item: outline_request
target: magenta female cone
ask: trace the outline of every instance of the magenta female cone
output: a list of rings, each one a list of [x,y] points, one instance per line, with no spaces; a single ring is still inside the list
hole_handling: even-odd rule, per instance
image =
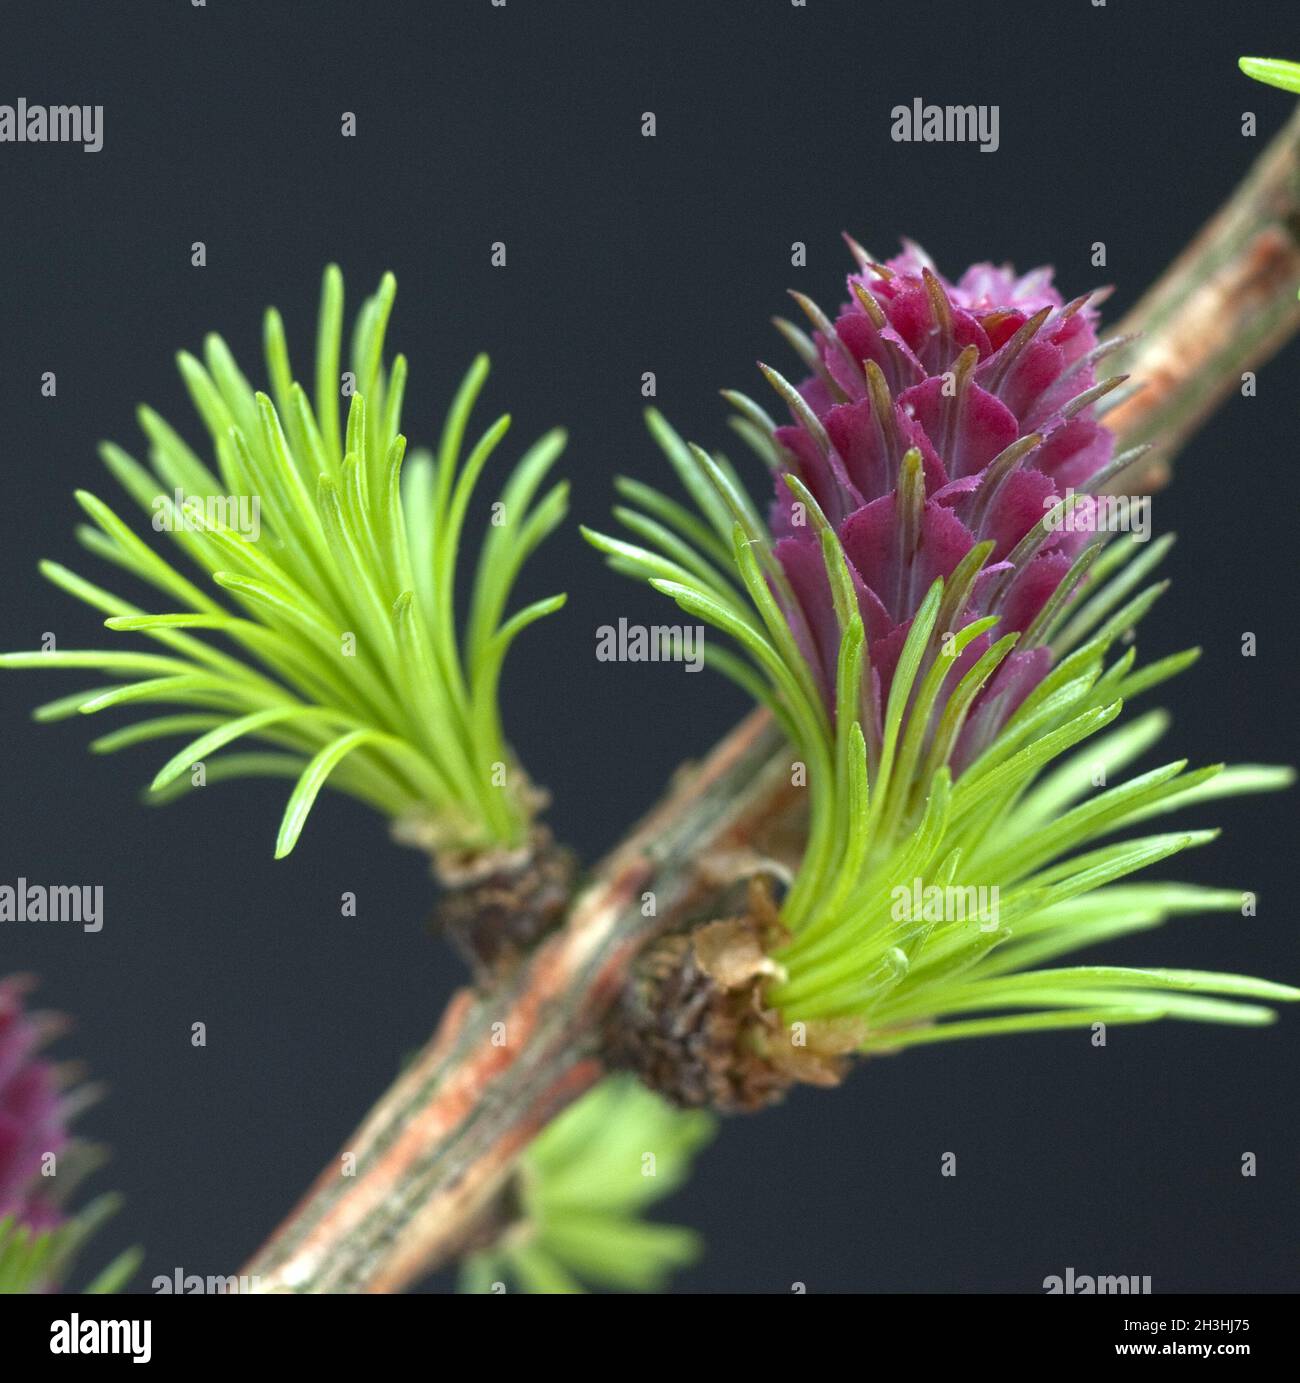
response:
[[[803,482],[839,535],[859,598],[872,668],[866,719],[879,722],[897,661],[918,608],[935,578],[948,579],[977,545],[988,545],[957,627],[991,615],[1000,621],[992,636],[1026,632],[1066,576],[1093,529],[1094,502],[1083,490],[1108,468],[1114,449],[1113,435],[1095,418],[1093,405],[1118,379],[1097,383],[1094,366],[1108,347],[1098,347],[1091,294],[1064,304],[1045,268],[1018,278],[1009,267],[972,266],[955,285],[938,276],[924,252],[909,243],[903,254],[881,266],[859,254],[859,271],[849,277],[850,300],[830,329],[816,332],[818,371],[800,386],[793,424],[775,430],[784,468]],[[833,710],[839,630],[819,542],[781,475],[771,519],[778,557],[799,606],[792,622]],[[1013,652],[980,696],[953,759],[958,765],[994,733],[1047,671],[1051,653],[1042,645]],[[972,641],[952,675],[956,679],[990,646],[990,633]],[[1064,519],[1056,506],[1068,499],[1072,506]]]
[[[37,1019],[25,1009],[24,998],[30,983],[18,977],[0,978],[0,1220],[12,1215],[18,1223],[41,1231],[55,1226],[66,1219],[54,1197],[43,1193],[42,1162],[47,1153],[60,1153],[68,1145],[67,1114],[56,1066],[36,1055],[48,1034]]]

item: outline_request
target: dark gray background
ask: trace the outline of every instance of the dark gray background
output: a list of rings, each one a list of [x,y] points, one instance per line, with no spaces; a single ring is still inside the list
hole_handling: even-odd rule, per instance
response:
[[[427,443],[459,373],[481,347],[495,362],[484,410],[514,411],[513,453],[548,425],[568,423],[576,520],[603,519],[615,470],[664,479],[640,424],[640,372],[657,372],[660,404],[683,432],[715,445],[725,440],[720,385],[761,391],[752,362],[783,350],[767,323],[792,285],[839,303],[846,227],[882,256],[911,234],[953,275],[975,258],[1055,263],[1067,295],[1096,284],[1088,247],[1107,241],[1114,321],[1218,203],[1291,110],[1291,99],[1237,75],[1238,53],[1300,56],[1300,21],[1268,0],[944,3],[626,3],[252,4],[9,4],[4,4],[0,100],[105,105],[105,149],[0,145],[0,367],[4,408],[3,647],[30,647],[49,629],[64,647],[113,638],[33,570],[44,554],[113,583],[73,541],[76,485],[119,500],[93,449],[106,436],[139,451],[132,409],[143,398],[199,440],[171,356],[219,329],[256,379],[262,306],[280,305],[300,362],[308,350],[321,265],[337,258],[355,300],[391,266],[401,286],[390,339],[412,359],[407,434]],[[95,1247],[147,1246],[140,1287],[157,1273],[232,1271],[284,1214],[435,1020],[460,968],[423,930],[432,888],[419,859],[388,844],[382,821],[328,794],[287,863],[270,858],[286,785],[222,785],[161,812],[137,804],[162,750],[96,760],[83,746],[107,721],[32,727],[28,707],[76,686],[74,674],[0,678],[4,736],[0,878],[103,883],[108,921],[99,936],[35,925],[0,928],[0,969],[39,972],[43,1000],[78,1019],[59,1051],[82,1056],[111,1093],[82,1123],[116,1154],[95,1185],[125,1190],[130,1204]],[[837,1094],[806,1092],[759,1118],[731,1124],[665,1213],[705,1230],[710,1253],[679,1285],[704,1290],[1029,1291],[1063,1271],[1151,1274],[1157,1291],[1288,1290],[1298,1283],[1296,1088],[1300,1013],[1263,1032],[1167,1025],[1114,1031],[1104,1052],[1067,1033],[944,1048],[868,1064]],[[1158,530],[1178,529],[1173,590],[1144,630],[1147,657],[1202,642],[1204,660],[1163,695],[1177,718],[1166,757],[1295,760],[1295,400],[1300,352],[1293,346],[1261,376],[1258,399],[1233,399],[1181,460],[1177,484],[1154,503]],[[521,596],[568,588],[569,609],[520,642],[505,685],[507,727],[535,776],[554,790],[557,829],[592,860],[655,798],[678,760],[704,751],[745,709],[729,684],[672,667],[596,663],[595,626],[662,615],[664,606],[605,572],[570,525],[531,568]],[[1260,890],[1260,917],[1191,920],[1107,950],[1116,960],[1224,967],[1295,980],[1294,797],[1214,807],[1226,838],[1180,864],[1185,876]],[[889,107],[914,98],[1001,105],[1001,149],[891,143]],[[360,917],[339,918],[341,891],[359,893]],[[509,269],[491,269],[488,245],[508,242]],[[1258,111],[1260,138],[1241,138],[1242,110]],[[58,371],[57,400],[38,396],[44,370]],[[808,268],[790,268],[791,241],[808,243]],[[358,138],[339,137],[342,111],[357,112]],[[1259,657],[1239,656],[1242,631],[1258,633]],[[189,1046],[192,1021],[208,1023],[207,1049]],[[945,1150],[959,1154],[959,1177],[938,1176]],[[189,267],[193,240],[207,242],[208,267]],[[1258,1177],[1238,1174],[1244,1150],[1258,1154]],[[638,133],[643,110],[658,115],[656,139]]]

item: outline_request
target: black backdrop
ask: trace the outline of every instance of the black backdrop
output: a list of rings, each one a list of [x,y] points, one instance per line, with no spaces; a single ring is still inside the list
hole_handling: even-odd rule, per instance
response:
[[[953,275],[974,258],[1054,263],[1067,294],[1095,284],[1089,246],[1106,241],[1118,315],[1219,202],[1292,106],[1234,71],[1238,53],[1300,56],[1300,21],[1268,0],[840,3],[615,3],[451,0],[430,4],[5,3],[0,52],[0,100],[104,105],[104,150],[0,144],[0,365],[4,410],[3,647],[30,647],[49,629],[64,647],[111,636],[34,572],[44,554],[102,578],[72,540],[74,486],[117,499],[93,452],[102,436],[135,446],[134,405],[144,398],[198,439],[172,356],[216,328],[254,372],[263,305],[275,301],[304,360],[322,263],[341,262],[353,300],[391,266],[401,283],[391,338],[413,362],[405,430],[425,442],[473,351],[494,358],[485,408],[514,411],[516,446],[557,421],[568,423],[576,519],[604,517],[614,471],[663,478],[640,421],[640,373],[655,370],[662,407],[687,435],[723,442],[722,385],[760,390],[752,362],[780,350],[767,321],[791,285],[839,302],[846,227],[881,255],[911,234]],[[39,972],[43,1001],[78,1019],[59,1051],[80,1054],[111,1091],[82,1124],[116,1154],[95,1182],[130,1199],[91,1257],[136,1240],[148,1248],[137,1288],[158,1274],[232,1271],[285,1212],[433,1023],[459,967],[422,929],[432,890],[418,857],[389,846],[380,820],[327,795],[288,862],[270,858],[284,786],[225,784],[161,812],[136,802],[159,754],[96,759],[83,746],[100,724],[30,725],[28,706],[76,687],[72,674],[0,678],[4,736],[0,877],[102,883],[108,920],[98,936],[34,925],[0,927],[0,969]],[[870,1063],[838,1094],[804,1092],[761,1118],[731,1123],[664,1213],[705,1230],[709,1255],[677,1281],[684,1291],[981,1291],[1038,1291],[1049,1272],[1150,1273],[1157,1291],[1292,1290],[1297,1284],[1296,1012],[1265,1031],[1167,1025],[1114,1030],[1104,1052],[1072,1034],[1000,1039]],[[1158,530],[1178,529],[1173,589],[1143,635],[1148,657],[1201,642],[1204,660],[1167,691],[1175,748],[1194,760],[1295,760],[1295,402],[1300,353],[1293,345],[1261,375],[1257,399],[1233,399],[1182,458],[1177,481],[1153,506]],[[680,758],[702,753],[744,710],[731,686],[669,666],[597,663],[595,626],[662,615],[657,599],[606,573],[570,525],[530,569],[524,592],[570,591],[569,608],[517,648],[504,695],[508,729],[534,774],[554,790],[553,822],[591,860],[653,799]],[[1196,920],[1109,948],[1112,957],[1297,978],[1293,796],[1216,806],[1226,838],[1182,863],[1185,876],[1259,890],[1260,917]],[[889,108],[913,98],[1001,105],[1001,149],[891,143]],[[359,894],[359,917],[339,917],[341,891]],[[508,269],[489,266],[493,240],[508,243]],[[57,371],[57,398],[39,396],[44,370]],[[194,1020],[208,1023],[207,1049],[188,1042]],[[340,137],[341,112],[357,113],[357,138]],[[190,267],[192,241],[207,243],[207,268]],[[938,1160],[951,1149],[961,1172],[941,1179]],[[808,267],[790,267],[794,240],[807,242]],[[1246,109],[1258,112],[1259,138],[1241,136]],[[1246,630],[1258,634],[1258,657],[1239,656]]]

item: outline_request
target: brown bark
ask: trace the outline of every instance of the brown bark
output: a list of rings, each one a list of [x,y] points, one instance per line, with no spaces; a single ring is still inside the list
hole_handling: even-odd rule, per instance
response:
[[[403,1073],[244,1272],[259,1279],[259,1291],[376,1292],[399,1290],[453,1253],[497,1192],[529,1139],[604,1073],[596,1035],[638,952],[652,937],[689,916],[715,895],[721,882],[703,862],[749,846],[791,795],[787,752],[765,713],[753,713],[700,766],[681,772],[666,798],[594,873],[594,882],[578,897],[565,928],[546,940],[500,991],[482,995],[460,990],[431,1043]],[[356,1174],[345,1176],[343,1158],[352,1153]]]
[[[1300,114],[1300,107],[1230,198],[1116,329],[1134,340],[1113,362],[1141,386],[1107,416],[1106,422],[1124,436],[1127,445],[1153,443],[1152,449],[1110,483],[1112,493],[1137,493],[1158,488],[1168,481],[1171,459],[1231,392],[1240,388],[1242,374],[1268,360],[1300,326]]]

